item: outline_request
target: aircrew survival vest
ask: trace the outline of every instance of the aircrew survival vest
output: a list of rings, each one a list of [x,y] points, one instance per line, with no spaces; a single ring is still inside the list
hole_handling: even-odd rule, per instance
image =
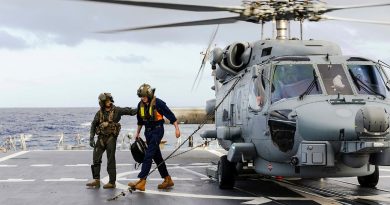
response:
[[[139,110],[139,115],[143,121],[158,121],[163,120],[163,115],[158,112],[156,108],[156,97],[153,97],[153,98],[149,104],[149,106],[146,106],[141,100]]]
[[[121,127],[120,123],[116,123],[113,121],[114,113],[114,109],[109,110],[109,114],[108,119],[104,120],[104,115],[102,110],[99,111],[99,124],[96,130],[96,134],[98,135],[111,136],[109,135],[118,136],[120,131]]]

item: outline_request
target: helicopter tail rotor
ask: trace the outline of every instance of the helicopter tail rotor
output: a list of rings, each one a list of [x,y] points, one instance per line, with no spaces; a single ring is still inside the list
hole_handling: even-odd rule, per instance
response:
[[[211,49],[211,47],[215,39],[219,28],[219,24],[218,24],[211,36],[209,42],[208,41],[208,46],[205,52],[201,54],[203,55],[203,56],[200,68],[199,69],[195,79],[192,86],[192,91],[194,88],[196,83],[196,88],[199,86],[201,79],[203,75],[204,69],[206,62],[208,59],[210,55]]]

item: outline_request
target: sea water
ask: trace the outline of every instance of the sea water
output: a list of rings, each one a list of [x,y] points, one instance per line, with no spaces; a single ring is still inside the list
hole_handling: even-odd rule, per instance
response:
[[[18,143],[21,135],[25,136],[27,148],[29,150],[45,150],[58,149],[57,145],[62,134],[64,138],[64,145],[74,145],[78,144],[78,135],[81,141],[81,144],[86,146],[86,149],[89,149],[89,140],[90,124],[99,108],[0,108],[0,146],[5,143],[10,138],[15,140],[17,145],[20,146]],[[122,116],[121,123],[122,127],[121,132],[118,138],[120,144],[123,138],[128,142],[127,136],[135,133],[137,126],[137,121],[135,116]],[[175,131],[174,126],[170,124],[165,124],[165,134],[163,140],[167,141],[165,149],[174,149],[178,143],[175,137]],[[200,125],[194,124],[179,124],[182,136],[182,142]],[[203,127],[201,131],[194,135],[194,145],[204,143],[199,134],[204,130],[211,129],[215,129],[214,125],[207,125]],[[189,147],[184,145],[183,148]]]

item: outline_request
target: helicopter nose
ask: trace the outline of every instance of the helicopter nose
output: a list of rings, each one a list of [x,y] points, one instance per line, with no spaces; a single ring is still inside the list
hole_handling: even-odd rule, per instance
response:
[[[370,140],[376,138],[384,138],[389,132],[389,115],[386,109],[382,107],[370,106],[365,106],[360,108],[357,113],[355,119],[355,130],[360,140]]]

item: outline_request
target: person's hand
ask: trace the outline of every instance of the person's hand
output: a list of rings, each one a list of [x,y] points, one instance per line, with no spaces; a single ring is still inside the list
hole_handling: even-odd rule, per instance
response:
[[[135,134],[135,138],[137,141],[140,137],[140,134],[138,133]]]
[[[93,149],[94,148],[96,144],[95,143],[93,136],[91,139],[90,137],[90,145]]]
[[[181,134],[179,129],[177,128],[175,132],[176,138],[179,138]]]

